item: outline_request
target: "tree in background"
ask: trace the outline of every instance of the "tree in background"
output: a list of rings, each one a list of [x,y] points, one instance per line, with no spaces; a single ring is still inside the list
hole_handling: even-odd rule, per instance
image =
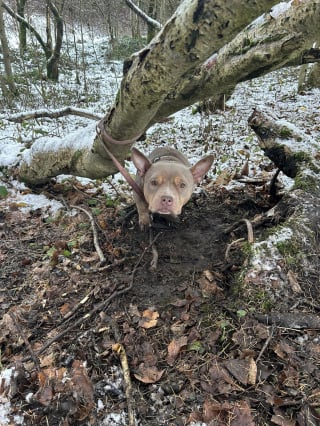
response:
[[[27,45],[27,26],[25,21],[21,20],[22,21],[18,21],[19,29],[19,40],[20,54],[22,55],[25,53]],[[24,19],[25,19],[25,8],[27,0],[16,0],[17,14],[23,18]]]
[[[6,97],[8,90],[13,94],[16,92],[13,76],[11,64],[10,53],[8,45],[8,42],[5,29],[4,21],[2,4],[2,0],[0,0],[0,40],[3,57],[4,66],[5,74],[5,78],[0,77],[1,85],[2,92],[4,97]]]
[[[46,37],[47,35],[46,42],[37,30],[27,20],[12,9],[5,3],[3,3],[3,8],[15,19],[20,23],[20,27],[27,28],[36,38],[44,52],[46,61],[47,76],[49,80],[58,81],[59,73],[59,63],[63,37],[63,27],[62,10],[63,2],[61,6],[61,10],[59,10],[51,0],[46,0]],[[54,37],[52,37],[51,16],[53,17],[54,23]],[[20,45],[20,50],[24,51],[24,47]],[[22,41],[24,44],[24,36]]]

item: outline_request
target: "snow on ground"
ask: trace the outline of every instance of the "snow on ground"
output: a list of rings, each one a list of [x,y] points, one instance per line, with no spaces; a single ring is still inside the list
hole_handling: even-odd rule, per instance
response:
[[[168,144],[185,152],[192,164],[202,156],[212,152],[215,156],[215,161],[211,176],[216,177],[224,170],[232,171],[241,169],[245,161],[249,156],[250,176],[257,176],[270,163],[261,150],[253,133],[248,127],[247,120],[253,108],[271,111],[275,115],[295,124],[298,128],[303,129],[307,126],[310,136],[319,141],[320,89],[314,89],[302,95],[297,95],[297,79],[299,70],[295,68],[272,73],[265,77],[253,80],[239,85],[228,102],[226,111],[220,111],[214,115],[204,116],[192,113],[192,108],[187,108],[175,114],[169,122],[158,124],[148,131],[146,141],[137,143],[137,147],[148,154],[154,147]],[[20,124],[9,123],[6,118],[11,112],[1,113],[2,127],[0,142],[0,168],[13,166],[18,164],[22,154],[25,158],[29,154],[25,147],[34,141],[31,151],[38,146],[51,146],[54,140],[68,140],[76,128],[80,131],[85,126],[89,126],[83,132],[94,126],[92,121],[78,117],[70,117],[62,118],[57,121],[43,120],[34,127],[32,123],[28,122],[24,129]],[[16,181],[11,181],[10,198],[16,202],[24,203],[34,209],[45,207],[42,196],[34,196],[31,201],[30,194],[24,195]],[[90,105],[93,112],[101,111],[101,116],[105,110],[103,86],[101,84],[101,99],[94,105]],[[130,161],[126,165],[131,173],[135,173],[135,169]],[[8,197],[0,202],[3,208],[8,204]],[[123,178],[118,174],[114,179],[115,183]],[[96,66],[90,71],[94,73]],[[109,191],[114,194],[110,186]],[[66,85],[65,80],[61,84]]]

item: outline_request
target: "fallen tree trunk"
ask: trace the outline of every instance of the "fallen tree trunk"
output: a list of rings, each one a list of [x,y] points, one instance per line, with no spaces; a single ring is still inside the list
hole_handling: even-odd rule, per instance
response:
[[[198,67],[193,75],[179,83],[163,103],[157,113],[155,119],[158,120],[177,111],[197,102],[209,99],[214,103],[220,103],[220,99],[223,95],[230,96],[238,83],[267,74],[272,71],[288,66],[296,66],[301,64],[319,61],[319,50],[310,48],[315,40],[320,38],[320,2],[300,2],[288,3],[287,8],[277,15],[270,12],[266,13],[242,31],[236,37],[208,59],[205,63]]]
[[[248,285],[259,285],[272,291],[268,294],[275,299],[282,297],[288,297],[290,293],[298,293],[301,286],[302,292],[308,292],[308,281],[317,281],[320,273],[320,252],[319,248],[320,238],[319,216],[320,208],[320,163],[319,144],[307,135],[297,129],[291,124],[280,121],[255,110],[248,120],[250,126],[256,133],[261,147],[269,158],[286,174],[294,179],[293,186],[273,209],[275,227],[266,239],[252,245],[252,255],[250,263],[244,277],[244,282]]]
[[[118,141],[128,140],[126,144],[111,143],[105,140],[111,152],[121,161],[126,158],[131,147],[137,138],[156,120],[155,116],[164,100],[171,94],[178,81],[192,75],[196,67],[235,36],[249,22],[274,4],[275,0],[238,0],[233,2],[233,7],[223,0],[209,1],[185,0],[159,33],[146,48],[135,54],[125,63],[123,80],[114,106],[103,122],[103,131]],[[26,182],[36,184],[41,183],[60,173],[68,173],[93,178],[102,178],[116,172],[116,168],[106,154],[99,136],[81,143],[81,148],[74,143],[69,147],[61,142],[64,147],[64,155],[58,155],[55,140],[50,149],[50,143],[46,140],[45,152],[41,152],[43,141],[39,140],[33,146],[31,151],[23,157],[20,169],[20,176]],[[68,137],[68,143],[79,139],[79,134]],[[87,136],[91,136],[93,132],[87,132]],[[58,161],[62,161],[60,169]],[[80,132],[82,138],[85,132]]]

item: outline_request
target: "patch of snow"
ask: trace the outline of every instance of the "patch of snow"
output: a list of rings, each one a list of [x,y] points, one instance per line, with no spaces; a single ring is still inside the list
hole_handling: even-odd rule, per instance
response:
[[[11,414],[12,409],[11,408],[10,397],[9,392],[12,380],[15,374],[15,368],[8,368],[0,371],[0,380],[2,392],[0,395],[0,426],[13,425],[11,424],[18,425],[23,425],[24,421],[22,416],[14,415],[13,417]],[[13,419],[14,423],[11,423]]]
[[[192,422],[191,421],[190,426],[207,426],[207,423],[201,422]]]
[[[0,397],[0,423],[1,425],[5,425],[9,424],[10,421],[8,415],[9,415],[11,410],[11,406],[9,401],[8,398],[1,396]]]
[[[0,167],[11,167],[16,165],[19,163],[20,159],[21,152],[25,149],[24,145],[15,141],[8,141],[4,142],[0,141]]]
[[[280,253],[277,248],[277,243],[289,240],[293,237],[293,232],[291,228],[282,227],[279,229],[277,229],[275,233],[270,235],[267,239],[261,242],[254,243],[252,246],[254,253],[252,264],[253,268],[257,271],[271,271],[277,269],[277,263],[282,257]]]
[[[269,14],[272,18],[276,19],[284,13],[291,7],[292,1],[292,0],[288,1],[290,2],[281,2],[272,7]]]
[[[23,193],[19,192],[19,190],[7,188],[10,194],[10,204],[13,203],[24,213],[28,213],[35,210],[40,209],[43,211],[43,217],[54,216],[60,210],[65,208],[62,203],[56,200],[52,199],[48,199],[45,195],[41,194]],[[1,203],[4,208],[9,208],[9,205],[6,206],[5,200]]]
[[[108,426],[126,426],[127,424],[127,417],[125,412],[120,412],[122,413],[110,413],[105,416],[102,420],[102,421],[101,425]]]
[[[74,151],[84,149],[90,145],[94,138],[96,134],[96,125],[95,123],[79,129],[62,138],[54,137],[43,137],[39,139],[34,143],[30,149],[25,151],[22,156],[22,160],[29,165],[33,156],[38,152],[57,152],[61,150],[70,150]]]

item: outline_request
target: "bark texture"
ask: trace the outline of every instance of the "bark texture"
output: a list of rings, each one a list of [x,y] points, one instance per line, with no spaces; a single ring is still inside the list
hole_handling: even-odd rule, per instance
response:
[[[306,291],[305,285],[310,280],[317,280],[320,272],[320,226],[320,168],[319,145],[308,136],[291,125],[275,119],[261,112],[255,111],[249,119],[249,124],[258,136],[259,144],[269,158],[286,174],[294,179],[294,184],[269,214],[274,217],[275,227],[268,237],[263,241],[253,244],[251,261],[243,281],[248,285],[260,285],[266,289],[272,290],[269,295],[288,297],[290,290],[297,293]],[[299,149],[293,149],[297,145],[301,145]]]
[[[197,68],[194,74],[180,82],[162,104],[155,117],[156,121],[181,109],[196,102],[208,99],[219,101],[223,94],[228,95],[232,93],[236,85],[240,82],[249,80],[286,66],[300,65],[304,60],[304,52],[306,52],[306,62],[311,60],[309,53],[314,40],[320,39],[320,1],[307,1],[305,2],[292,2],[291,6],[284,13],[272,18],[272,12],[265,13],[263,17],[252,23],[237,35],[231,42],[227,44]],[[317,55],[313,55],[313,60],[317,61]]]

